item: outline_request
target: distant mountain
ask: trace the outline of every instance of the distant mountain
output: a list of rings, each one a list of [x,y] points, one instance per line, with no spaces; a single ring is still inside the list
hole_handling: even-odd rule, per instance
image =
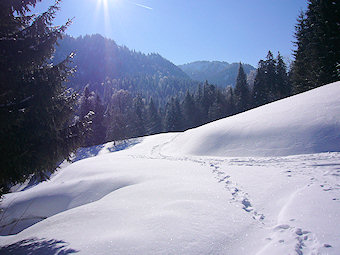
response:
[[[197,83],[193,82],[185,72],[175,65],[158,54],[145,54],[131,50],[124,46],[119,46],[112,40],[97,34],[75,38],[67,36],[59,42],[55,52],[53,62],[57,63],[63,60],[72,52],[76,53],[71,65],[77,68],[77,72],[70,79],[67,85],[81,92],[85,86],[89,85],[90,90],[94,91],[104,98],[104,91],[110,91],[111,94],[120,89],[127,90],[132,93],[140,93],[146,96],[158,97],[157,100],[164,101],[169,97],[177,94],[197,87]]]
[[[221,87],[225,87],[229,85],[234,87],[236,83],[237,74],[238,74],[239,63],[234,63],[230,64],[226,62],[216,61],[197,61],[195,62],[177,66],[180,68],[192,79],[198,81],[205,82],[203,81],[207,80],[211,83]],[[256,69],[252,66],[248,64],[243,64],[244,70],[248,76],[252,77],[251,73],[252,74]]]

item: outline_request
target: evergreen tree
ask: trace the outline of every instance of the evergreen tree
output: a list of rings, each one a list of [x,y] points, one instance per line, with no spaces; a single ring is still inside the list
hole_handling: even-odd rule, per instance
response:
[[[105,120],[104,114],[105,112],[105,108],[102,103],[100,97],[96,94],[93,110],[94,114],[93,121],[91,126],[92,130],[91,145],[95,145],[102,144],[105,142],[106,133]]]
[[[172,98],[170,102],[170,103],[167,104],[166,111],[164,128],[166,132],[170,132],[183,131],[184,121],[184,120],[181,108],[179,102],[177,98]]]
[[[178,98],[176,98],[174,99],[174,103],[175,121],[175,131],[183,131],[184,129],[184,117],[182,111],[181,105],[180,104]]]
[[[283,60],[283,59],[279,52],[277,57],[276,64],[276,74],[275,85],[276,83],[275,99],[279,99],[287,97],[291,94],[291,88],[287,71],[287,67]]]
[[[148,135],[156,134],[161,132],[162,130],[162,124],[161,119],[158,112],[156,107],[152,98],[151,99],[147,109],[147,116],[146,131]]]
[[[167,132],[172,132],[176,131],[175,123],[176,121],[176,115],[175,111],[174,98],[172,98],[170,102],[166,105],[164,123],[164,131]]]
[[[230,86],[229,85],[226,89],[226,116],[230,116],[234,114],[235,114],[236,110],[234,101],[234,97],[233,88]]]
[[[280,53],[278,53],[277,59],[273,59],[273,54],[269,51],[267,55],[266,60],[260,60],[258,66],[257,72],[255,77],[253,90],[252,95],[252,106],[257,107],[277,100],[289,96],[291,93],[291,88],[287,72],[287,68]]]
[[[92,109],[93,111],[93,104],[92,106],[90,96],[94,96],[90,92],[88,84],[84,89],[83,94],[80,101],[80,118],[82,118],[88,114]]]
[[[194,102],[197,110],[197,119],[196,126],[198,126],[203,124],[207,121],[205,121],[205,116],[203,104],[203,92],[201,84],[199,84],[198,87],[197,92],[194,98]]]
[[[221,105],[219,104],[217,100],[215,100],[215,101],[210,107],[208,112],[208,116],[209,122],[217,120],[222,118],[223,117]]]
[[[226,100],[225,95],[222,94],[221,90],[217,88],[215,100],[211,106],[210,106],[208,114],[209,121],[213,121],[226,117],[228,109],[227,108],[227,104]]]
[[[113,94],[108,107],[109,116],[108,123],[106,140],[120,140],[128,138],[132,136],[133,130],[132,118],[133,108],[132,110],[133,105],[133,101],[132,96],[128,91],[124,90],[120,90]]]
[[[299,16],[295,34],[297,48],[295,52],[295,61],[292,70],[293,93],[298,93],[339,80],[340,39],[340,5],[339,1],[329,0],[308,0],[308,10]]]
[[[54,46],[65,30],[67,25],[59,27],[50,27],[58,8],[59,1],[40,16],[30,16],[26,14],[36,5],[37,0],[30,0],[22,1],[16,0],[14,1],[0,1],[0,118],[0,155],[1,159],[0,180],[0,189],[4,192],[9,185],[24,181],[33,174],[44,177],[46,172],[53,172],[58,164],[80,145],[84,133],[87,127],[86,123],[77,122],[72,125],[70,124],[76,95],[65,89],[62,85],[71,70],[67,68],[68,59],[54,65],[48,63],[54,51]]]
[[[209,118],[208,116],[209,110],[209,109],[214,102],[216,98],[216,88],[215,86],[208,83],[208,81],[207,80],[204,84],[203,89],[203,93],[200,103],[202,107],[202,115],[203,123],[207,123]]]
[[[257,107],[265,104],[269,102],[268,95],[268,89],[267,85],[266,74],[265,61],[261,60],[260,59],[258,66],[257,72],[255,77],[253,90],[252,97],[252,103],[253,107]]]
[[[133,135],[134,137],[138,137],[146,135],[146,129],[145,124],[146,126],[145,120],[146,122],[146,113],[145,104],[141,95],[139,94],[134,98],[133,103],[133,117],[131,121],[133,122],[134,130]]]
[[[250,95],[249,88],[247,82],[247,78],[242,66],[241,62],[240,64],[238,74],[236,82],[235,91],[234,90],[235,103],[237,112],[242,112],[248,110],[249,106],[250,99]]]
[[[187,91],[186,95],[183,101],[183,113],[185,120],[185,129],[191,128],[196,126],[199,125],[199,111],[197,107],[196,106],[193,96]]]
[[[268,51],[268,52],[265,63],[265,80],[267,91],[267,98],[268,102],[272,102],[276,100],[277,100],[277,94],[278,88],[276,82],[276,61],[271,51]]]

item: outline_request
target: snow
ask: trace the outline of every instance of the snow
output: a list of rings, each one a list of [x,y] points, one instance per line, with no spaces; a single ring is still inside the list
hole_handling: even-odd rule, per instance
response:
[[[83,149],[75,158],[76,162],[64,166],[48,181],[6,195],[1,203],[4,211],[0,216],[0,254],[232,254],[282,255],[293,254],[340,254],[339,230],[340,216],[340,81],[299,95],[266,105],[262,107],[185,132],[161,134],[114,144],[110,143],[93,148]]]
[[[339,89],[340,83],[336,82],[325,87],[322,87],[270,104],[224,119],[209,124],[189,131],[182,134],[177,137],[166,152],[173,154],[224,156],[282,156],[311,153],[316,153],[334,151],[340,151],[340,113],[340,98]]]

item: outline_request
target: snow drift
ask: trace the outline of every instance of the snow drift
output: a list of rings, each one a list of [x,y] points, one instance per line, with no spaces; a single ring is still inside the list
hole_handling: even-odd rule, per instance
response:
[[[163,149],[167,153],[181,155],[185,154],[194,155],[227,156],[280,156],[315,153],[340,151],[340,82],[335,82],[298,95],[274,102],[240,114],[211,123],[195,129],[190,130],[176,137],[173,142]]]
[[[0,215],[0,254],[118,254],[189,254],[219,254],[242,255],[246,254],[267,255],[307,254],[338,255],[340,250],[339,230],[340,220],[340,140],[340,81],[323,87],[182,133],[172,133],[151,136],[115,145],[111,143],[81,151],[76,163],[64,166],[47,181],[21,191],[6,194],[0,206],[5,210]],[[253,157],[259,155],[266,156],[300,154],[286,157]],[[238,157],[220,157],[233,155]]]

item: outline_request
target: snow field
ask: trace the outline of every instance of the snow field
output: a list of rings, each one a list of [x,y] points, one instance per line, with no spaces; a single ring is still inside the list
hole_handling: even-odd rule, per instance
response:
[[[172,133],[156,135],[130,141],[122,147],[135,146],[113,153],[121,148],[110,143],[83,151],[81,155],[94,156],[63,167],[46,182],[6,195],[1,205],[5,210],[0,216],[0,254],[146,254],[206,254],[307,255],[320,254],[337,255],[340,251],[339,227],[340,223],[340,82],[332,84],[182,133]]]

